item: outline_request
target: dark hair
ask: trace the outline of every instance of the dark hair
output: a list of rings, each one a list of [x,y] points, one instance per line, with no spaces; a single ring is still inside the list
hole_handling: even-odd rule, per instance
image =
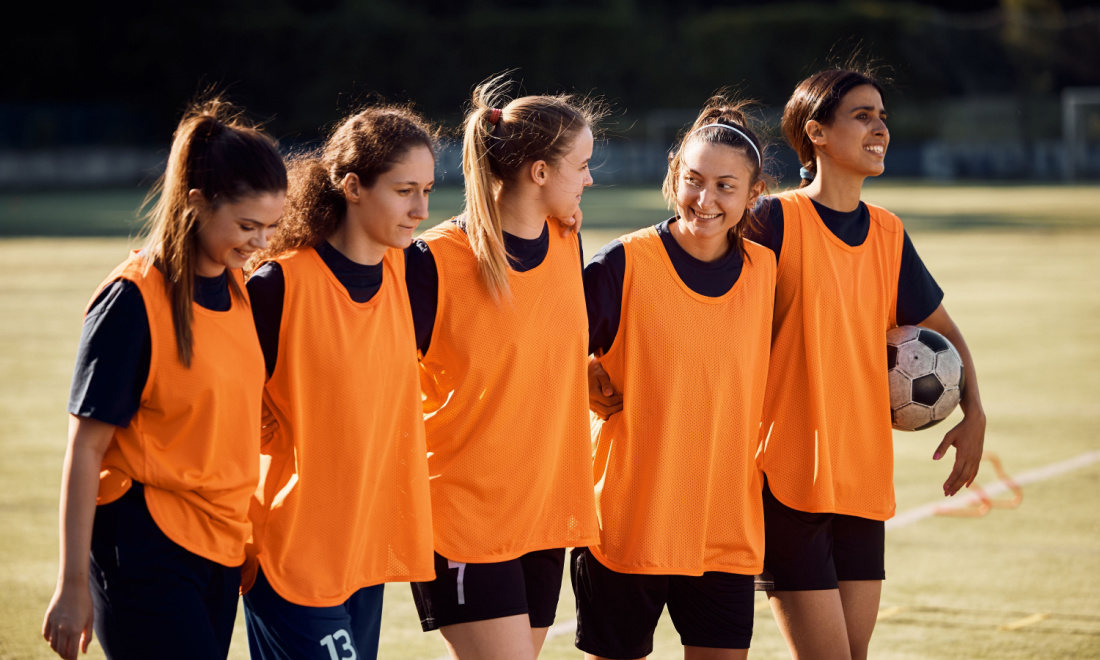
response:
[[[243,120],[238,109],[218,97],[191,104],[175,131],[165,173],[157,180],[146,199],[146,205],[157,199],[147,214],[145,253],[150,263],[163,270],[167,295],[172,313],[179,360],[189,368],[193,349],[192,320],[193,286],[196,269],[195,256],[199,226],[198,211],[189,201],[189,191],[197,188],[212,208],[258,194],[283,192],[287,187],[287,170],[274,141],[255,126]],[[235,279],[229,277],[231,293],[241,299],[245,298]]]
[[[286,212],[267,248],[257,253],[250,261],[251,268],[286,251],[317,245],[332,235],[346,216],[347,204],[342,187],[345,175],[355,173],[364,187],[372,187],[380,176],[390,170],[415,146],[425,146],[435,156],[437,132],[421,116],[404,106],[375,106],[360,111],[350,116],[337,127],[319,150],[299,154],[290,158],[289,185]]]
[[[828,125],[832,123],[842,98],[854,88],[863,85],[871,85],[884,96],[882,86],[870,69],[864,71],[838,68],[819,72],[801,81],[796,87],[785,107],[782,119],[782,130],[788,142],[797,153],[802,166],[812,175],[817,173],[814,146],[805,131],[806,124],[812,120]],[[801,187],[808,185],[810,180],[803,179]]]
[[[743,154],[750,164],[752,176],[748,184],[750,188],[763,181],[766,191],[772,179],[765,173],[763,162],[765,147],[752,128],[753,122],[746,112],[753,104],[749,101],[737,100],[728,92],[721,91],[711,97],[689,129],[681,137],[678,144],[668,157],[669,165],[662,187],[662,192],[670,208],[674,208],[678,193],[683,150],[689,144],[695,142],[726,145]],[[744,259],[749,258],[744,246],[743,236],[750,227],[755,235],[758,231],[758,220],[751,209],[747,209],[741,220],[729,230],[729,239]],[[732,130],[708,124],[721,124],[736,129]]]
[[[465,120],[463,148],[463,170],[465,178],[465,212],[466,230],[484,282],[494,296],[508,295],[508,262],[502,234],[500,213],[494,195],[497,188],[516,180],[524,166],[540,160],[557,164],[570,149],[576,136],[586,127],[593,129],[605,112],[596,102],[567,95],[534,95],[507,100],[506,92],[512,85],[504,73],[485,80],[474,89],[471,109]]]

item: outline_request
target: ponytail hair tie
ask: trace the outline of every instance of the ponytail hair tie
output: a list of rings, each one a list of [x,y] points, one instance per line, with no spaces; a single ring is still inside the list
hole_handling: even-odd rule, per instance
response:
[[[814,181],[814,173],[806,168],[801,166],[799,174],[801,179],[809,181]]]
[[[493,125],[497,125],[502,115],[502,110],[498,108],[492,108],[488,119],[489,123]]]

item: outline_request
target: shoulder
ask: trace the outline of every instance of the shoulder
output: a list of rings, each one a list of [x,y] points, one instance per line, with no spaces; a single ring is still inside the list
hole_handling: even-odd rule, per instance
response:
[[[445,221],[427,230],[420,236],[419,240],[428,245],[437,243],[444,244],[458,241],[467,242],[465,238],[465,233],[460,225],[461,219],[459,216]]]
[[[592,257],[586,269],[593,267],[597,269],[625,262],[625,247],[620,239],[615,239],[604,246]]]
[[[904,232],[904,227],[902,222],[897,215],[882,207],[866,202],[862,202],[868,210],[871,222],[891,233],[895,233],[900,234]]]
[[[86,313],[86,319],[103,316],[146,317],[147,313],[145,307],[144,298],[138,285],[130,279],[120,276],[103,284],[91,302]]]

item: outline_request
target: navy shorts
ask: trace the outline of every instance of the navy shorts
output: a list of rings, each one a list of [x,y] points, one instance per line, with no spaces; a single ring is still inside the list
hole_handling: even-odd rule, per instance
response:
[[[240,567],[227,567],[188,551],[171,540],[160,530],[146,507],[143,484],[134,482],[129,491],[117,501],[96,507],[91,548],[90,585],[95,610],[94,629],[108,657],[117,660],[156,658],[227,658],[238,606],[241,575]]]
[[[765,525],[765,550],[764,573],[757,577],[756,588],[761,591],[801,591],[838,589],[838,581],[884,580],[884,522],[848,515],[829,513],[808,513],[791,508],[776,500],[765,480],[763,495],[763,505]]]
[[[276,593],[265,577],[262,570],[258,570],[254,585],[244,596],[246,626],[251,658],[255,660],[330,660],[334,658],[342,660],[372,660],[377,657],[383,598],[384,584],[359,589],[342,604],[328,607],[312,607],[291,603]]]
[[[436,553],[435,558],[436,579],[430,582],[412,583],[413,597],[425,632],[449,625],[527,614],[532,628],[544,628],[553,624],[559,599],[564,569],[565,549],[551,549],[531,552],[513,560],[490,563],[460,563],[451,561]]]
[[[754,576],[720,572],[707,572],[700,576],[631,574],[617,572],[602,565],[587,548],[576,548],[571,553],[571,577],[577,605],[576,647],[586,653],[613,659],[633,659],[647,656],[653,651],[653,634],[666,603],[673,623],[684,646],[729,649],[748,649],[751,641],[754,613]]]

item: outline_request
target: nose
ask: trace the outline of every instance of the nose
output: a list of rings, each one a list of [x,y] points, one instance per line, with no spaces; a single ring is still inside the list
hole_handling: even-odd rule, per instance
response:
[[[421,221],[428,217],[428,194],[421,194],[417,196],[412,209],[411,209],[409,214],[411,218]]]
[[[698,196],[698,204],[701,210],[706,210],[713,197],[713,193],[710,193],[709,189],[704,188],[699,191]]]
[[[269,240],[274,231],[274,228],[266,228],[256,232],[256,234],[251,242],[256,248],[261,249],[266,248]]]
[[[585,171],[584,187],[588,187],[594,184],[594,180],[589,169]]]
[[[878,118],[873,128],[875,134],[881,136],[888,134],[888,129],[884,119]]]

